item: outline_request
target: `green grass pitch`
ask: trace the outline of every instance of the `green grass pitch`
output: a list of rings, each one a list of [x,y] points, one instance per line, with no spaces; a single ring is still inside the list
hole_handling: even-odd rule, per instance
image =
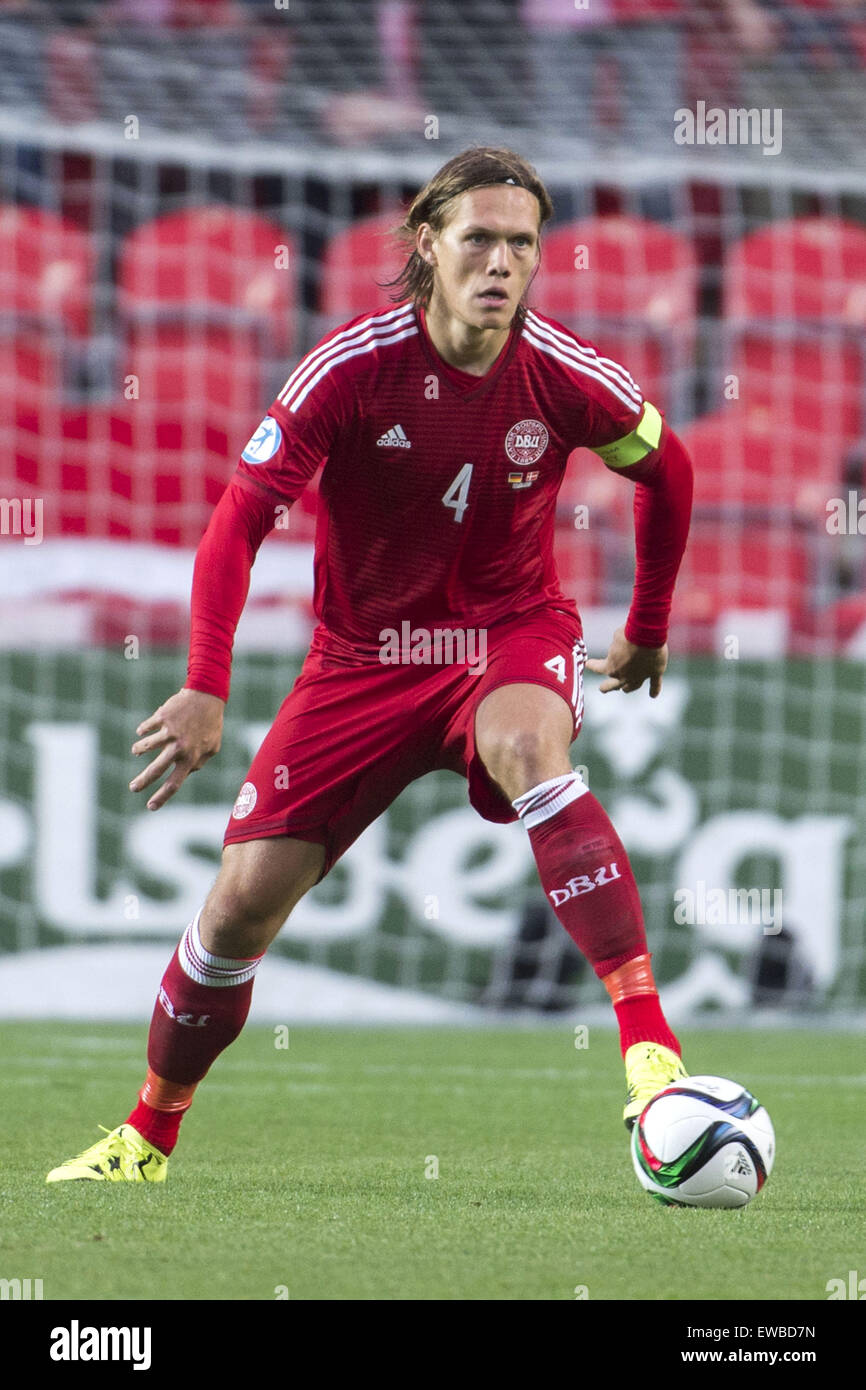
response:
[[[47,1187],[45,1171],[98,1139],[98,1123],[113,1127],[127,1115],[143,1076],[144,1027],[55,1024],[1,1025],[0,1278],[41,1278],[47,1299],[567,1300],[584,1288],[589,1300],[827,1299],[826,1281],[866,1269],[862,1239],[866,1194],[862,1180],[863,1038],[819,1032],[686,1032],[685,1055],[690,1071],[730,1075],[755,1091],[774,1119],[778,1146],[777,1165],[763,1193],[745,1210],[714,1212],[662,1208],[642,1193],[633,1174],[622,1120],[623,1072],[614,1033],[593,1028],[583,1050],[566,1022],[561,1028],[516,1030],[290,1029],[288,1048],[278,1048],[272,1029],[250,1028],[216,1064],[198,1092],[163,1186],[80,1183]]]

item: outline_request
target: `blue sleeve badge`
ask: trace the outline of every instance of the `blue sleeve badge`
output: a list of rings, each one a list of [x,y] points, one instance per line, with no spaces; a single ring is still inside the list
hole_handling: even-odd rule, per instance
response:
[[[282,432],[279,424],[271,415],[266,415],[248,442],[241,454],[241,458],[251,465],[262,464],[273,458],[279,448],[282,441]]]

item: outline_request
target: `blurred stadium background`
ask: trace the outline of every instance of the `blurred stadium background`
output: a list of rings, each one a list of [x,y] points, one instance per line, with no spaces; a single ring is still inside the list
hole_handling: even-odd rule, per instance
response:
[[[854,1023],[863,1015],[866,882],[866,422],[866,5],[858,0],[694,0],[181,0],[0,0],[0,1013],[6,1017],[147,1018],[168,951],[213,881],[227,814],[257,744],[300,667],[310,637],[315,486],[261,549],[238,639],[224,750],[156,817],[128,792],[134,726],[183,682],[193,552],[241,449],[291,368],[328,327],[386,301],[378,285],[400,264],[386,234],[413,193],[448,156],[473,143],[510,144],[537,165],[557,206],[531,301],[622,360],[691,446],[697,474],[695,528],[675,599],[671,670],[661,701],[588,695],[586,729],[572,751],[632,853],[665,1002],[674,1018]],[[523,827],[487,825],[469,808],[463,781],[445,772],[415,783],[293,914],[258,977],[254,1019],[431,1021],[608,1017],[603,992],[543,902]],[[626,611],[632,575],[630,489],[578,450],[561,498],[558,558],[597,655]],[[747,921],[741,908],[682,923],[676,893],[781,892],[782,918]]]

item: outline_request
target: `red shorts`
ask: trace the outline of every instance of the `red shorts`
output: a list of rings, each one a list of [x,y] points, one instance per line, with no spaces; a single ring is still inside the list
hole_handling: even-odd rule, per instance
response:
[[[480,701],[496,687],[513,683],[544,685],[559,693],[571,709],[575,739],[583,718],[583,670],[586,654],[580,622],[574,615],[549,607],[486,628],[486,663],[469,664],[384,664],[380,659],[361,661],[319,626],[301,671],[253,761],[237,799],[225,836],[225,844],[282,835],[323,844],[326,854],[322,878],[365,829],[386,810],[407,785],[435,769],[449,769],[467,777],[470,802],[484,819],[505,824],[518,818],[510,802],[489,776],[475,749],[475,713]],[[485,651],[469,648],[470,660]]]

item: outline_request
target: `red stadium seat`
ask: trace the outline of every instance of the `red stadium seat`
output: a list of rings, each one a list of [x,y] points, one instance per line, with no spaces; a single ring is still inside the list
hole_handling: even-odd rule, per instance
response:
[[[119,538],[195,549],[206,527],[213,509],[234,472],[242,442],[220,424],[192,415],[155,410],[142,401],[120,405],[70,409],[58,405],[20,406],[14,419],[16,446],[10,483],[17,495],[37,495],[44,500],[44,531],[47,536],[85,536],[91,539]],[[315,530],[317,487],[314,481],[290,511],[287,527],[273,534],[290,542],[312,542]]]
[[[94,252],[89,238],[74,226],[54,214],[30,207],[0,205],[0,391],[7,402],[37,401],[63,387],[65,358],[71,347],[82,344],[90,328]]]
[[[142,323],[131,320],[125,333],[122,372],[124,389],[134,378],[139,399],[163,408],[198,408],[200,414],[217,411],[221,418],[237,422],[237,428],[244,429],[244,422],[252,429],[270,402],[261,333],[255,329],[225,326],[217,323],[152,322]]]
[[[197,547],[215,506],[235,469],[239,441],[212,421],[161,413],[140,402],[117,407],[63,408],[62,404],[19,405],[13,419],[16,447],[6,464],[4,489],[20,497],[38,497],[42,502],[42,533],[47,540],[76,538],[89,541],[118,541],[154,547],[125,560],[123,543],[114,551],[85,552],[77,565],[69,556],[56,572],[49,562],[44,583],[69,599],[87,603],[91,641],[114,644],[133,631],[143,642],[184,645],[189,627],[188,570],[172,568],[166,549],[181,548],[189,554]],[[274,606],[274,623],[303,632],[312,620],[312,580],[299,592],[296,565],[289,561],[285,591],[252,601],[253,629],[263,630],[263,608]],[[302,545],[305,565],[315,526],[316,489],[311,486],[291,511],[287,528],[274,529],[266,544]],[[175,597],[153,596],[132,597],[142,579],[151,581],[165,571],[172,575]],[[105,588],[108,573],[112,576],[113,588]]]
[[[835,218],[806,217],[768,225],[733,246],[725,268],[724,309],[727,367],[738,378],[741,401],[748,405],[766,405],[817,448],[837,450],[851,444],[866,428],[866,229]]]
[[[783,517],[785,513],[823,522],[827,498],[843,486],[844,457],[838,446],[817,449],[813,440],[792,427],[789,417],[775,416],[769,407],[756,405],[746,408],[734,403],[683,428],[680,434],[693,462],[695,475],[695,508],[722,507],[746,511],[765,511]]]
[[[405,209],[395,205],[381,213],[361,220],[339,232],[329,240],[321,262],[319,277],[319,312],[330,326],[386,305],[393,290],[382,290],[378,284],[393,279],[399,272],[406,259],[390,234],[403,220]]]
[[[725,274],[725,311],[727,316],[739,321],[780,319],[850,325],[858,328],[866,325],[866,228],[831,217],[805,217],[769,224],[739,241],[729,253]]]
[[[687,371],[695,334],[697,302],[697,261],[691,243],[681,235],[653,222],[623,214],[585,219],[555,228],[543,237],[541,266],[528,294],[529,304],[594,342],[604,354],[622,363],[647,396],[675,414],[682,408],[685,390],[683,374]]]
[[[28,401],[38,402],[50,395],[55,396],[61,391],[63,383],[61,337],[55,332],[30,328],[20,330],[13,336],[0,329],[0,400],[9,404],[3,414],[11,413],[15,402]]]
[[[677,620],[698,623],[714,621],[722,612],[733,609],[781,609],[796,623],[808,606],[810,587],[810,564],[806,537],[794,526],[781,523],[742,525],[717,517],[694,520],[677,583],[675,604]]]
[[[140,402],[117,407],[19,409],[16,421],[15,481],[21,492],[34,491],[44,499],[44,531],[48,536],[77,535],[92,538],[120,538],[173,545],[196,546],[236,463],[237,443],[218,427],[156,414]]]
[[[731,369],[739,381],[740,401],[748,407],[763,406],[788,422],[787,429],[809,443],[816,452],[825,449],[837,454],[851,446],[862,433],[866,419],[863,400],[866,393],[866,352],[854,342],[827,335],[824,339],[774,338],[763,330],[746,329],[737,334],[732,346]]]
[[[140,399],[162,406],[197,402],[231,420],[251,422],[267,405],[270,394],[268,363],[286,358],[293,345],[296,252],[292,240],[284,231],[258,215],[223,207],[206,207],[162,216],[132,232],[121,250],[119,272],[120,307],[126,333],[120,377],[137,376]]]
[[[569,455],[565,474],[557,499],[557,516],[571,527],[578,507],[585,507],[590,528],[602,524],[622,529],[628,524],[632,514],[634,486],[604,466],[598,456],[588,449],[578,448]]]
[[[89,330],[91,286],[94,260],[90,239],[77,228],[55,215],[38,209],[8,205],[0,207],[0,314],[15,316],[25,322],[59,324],[70,334],[82,338]]]
[[[579,609],[603,602],[605,571],[605,552],[601,536],[593,532],[592,527],[580,530],[564,525],[558,525],[554,534],[554,557],[561,586],[564,594],[575,601]]]

